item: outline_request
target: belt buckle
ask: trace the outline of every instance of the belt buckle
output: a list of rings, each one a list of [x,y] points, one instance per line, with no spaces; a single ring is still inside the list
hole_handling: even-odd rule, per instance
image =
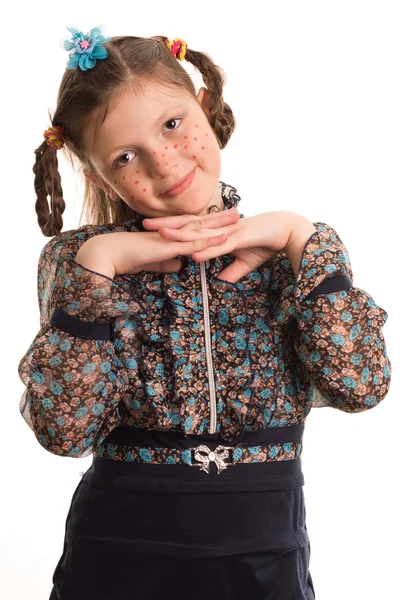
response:
[[[215,462],[217,469],[217,473],[219,474],[229,466],[236,464],[234,463],[225,461],[229,456],[229,450],[233,451],[236,447],[231,447],[220,445],[213,450],[205,445],[200,445],[193,448],[189,448],[189,450],[194,452],[194,459],[200,461],[200,464],[188,464],[189,467],[196,467],[210,475],[210,462]]]

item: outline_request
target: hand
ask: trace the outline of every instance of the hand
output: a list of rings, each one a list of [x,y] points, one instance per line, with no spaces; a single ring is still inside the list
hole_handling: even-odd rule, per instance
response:
[[[213,235],[226,235],[226,241],[214,246],[205,248],[192,253],[193,260],[202,261],[226,254],[231,253],[236,256],[236,260],[219,274],[219,278],[234,283],[273,257],[288,244],[292,229],[297,220],[302,217],[291,211],[275,211],[263,213],[255,216],[241,219],[238,211],[236,222],[224,225],[223,220],[224,214],[235,211],[222,211],[201,217],[193,215],[184,215],[144,219],[143,224],[147,229],[158,230],[160,236],[166,239],[184,242],[198,242]]]
[[[212,227],[210,236],[192,241],[184,242],[169,240],[161,237],[158,231],[140,232],[117,232],[106,235],[97,235],[84,242],[75,257],[76,262],[87,268],[112,278],[116,275],[132,273],[137,273],[142,270],[152,272],[159,272],[166,273],[179,271],[182,266],[182,262],[179,256],[191,256],[194,252],[203,250],[226,242],[227,234],[219,234],[215,227],[235,223],[239,218],[237,211],[224,211],[222,216],[210,215],[207,219],[207,224]],[[186,221],[200,218],[192,215],[186,216]],[[144,219],[149,222],[153,219]]]

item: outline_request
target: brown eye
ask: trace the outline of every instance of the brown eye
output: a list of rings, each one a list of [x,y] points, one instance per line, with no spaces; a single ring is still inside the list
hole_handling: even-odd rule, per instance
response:
[[[169,123],[173,123],[175,125],[179,120],[179,122],[183,119],[179,118],[174,118],[169,120],[164,124],[167,125]],[[174,126],[169,130],[172,131],[178,127]]]
[[[123,159],[123,157],[125,157],[129,156],[130,152],[125,152],[116,160],[115,165],[117,167],[119,167],[127,165],[130,161],[128,160],[127,162],[123,161],[124,162],[120,163],[121,159]]]

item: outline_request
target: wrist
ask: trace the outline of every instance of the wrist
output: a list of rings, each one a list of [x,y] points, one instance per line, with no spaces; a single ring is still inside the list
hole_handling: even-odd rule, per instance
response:
[[[100,253],[94,244],[94,238],[92,238],[84,243],[77,253],[74,260],[83,267],[87,269],[108,277],[112,279],[115,275],[115,269],[113,264],[108,257]],[[90,245],[89,242],[93,242]]]
[[[284,250],[292,264],[296,276],[299,270],[303,251],[306,244],[310,238],[317,230],[311,221],[301,215],[296,215],[291,228],[287,243]]]

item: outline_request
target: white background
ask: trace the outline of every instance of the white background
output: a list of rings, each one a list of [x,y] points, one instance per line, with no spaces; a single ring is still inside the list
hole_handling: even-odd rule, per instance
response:
[[[242,199],[240,209],[246,216],[285,208],[334,226],[348,250],[356,287],[366,290],[390,315],[383,332],[393,368],[397,363],[398,304],[398,223],[400,140],[399,32],[400,10],[398,2],[365,0],[242,2],[223,1],[179,2],[53,2],[9,3],[2,20],[2,220],[2,403],[0,595],[8,600],[46,600],[50,594],[52,574],[62,552],[65,520],[80,473],[90,467],[91,457],[80,459],[56,457],[41,447],[19,413],[18,406],[24,387],[17,374],[18,364],[39,329],[36,283],[38,255],[48,238],[43,238],[36,220],[33,178],[34,149],[41,145],[43,132],[50,124],[47,111],[55,109],[57,91],[69,54],[58,46],[61,39],[70,37],[66,25],[73,25],[85,32],[102,23],[107,35],[182,37],[192,49],[207,52],[228,76],[223,95],[237,118],[237,129],[222,155],[221,181],[234,185]],[[313,410],[307,420],[304,442],[303,461],[308,530],[311,543],[311,571],[318,600],[384,600],[398,597],[399,525],[398,385],[395,368],[390,391],[382,404],[364,413],[350,414],[329,408]],[[81,205],[79,182],[71,167],[59,158],[66,204],[64,230],[78,227]],[[197,87],[204,85],[198,73],[193,76]],[[192,74],[193,66],[183,63]]]

